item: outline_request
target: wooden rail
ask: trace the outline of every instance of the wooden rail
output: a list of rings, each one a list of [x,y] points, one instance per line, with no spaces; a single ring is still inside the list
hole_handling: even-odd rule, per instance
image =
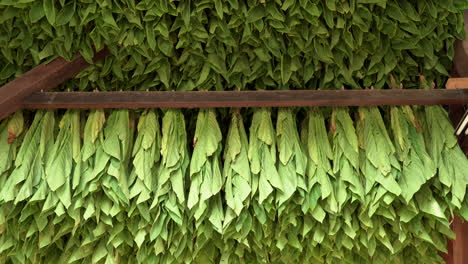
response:
[[[383,105],[439,105],[468,104],[468,89],[449,90],[445,89],[422,90],[416,89],[391,89],[387,90],[301,90],[247,91],[163,91],[143,92],[133,91],[111,92],[51,92],[35,93],[23,101],[22,107],[27,108],[138,108],[201,108],[224,107],[276,107],[299,106],[360,106]]]

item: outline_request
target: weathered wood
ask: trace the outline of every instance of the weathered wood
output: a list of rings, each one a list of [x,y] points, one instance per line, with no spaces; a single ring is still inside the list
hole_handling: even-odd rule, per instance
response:
[[[79,56],[71,62],[69,62],[62,58],[58,58],[47,64],[43,64],[36,67],[0,88],[0,120],[6,117],[22,107],[22,101],[34,92],[45,91],[52,89],[69,79],[89,66],[89,65],[82,56]],[[106,49],[95,54],[94,61],[100,60],[109,54],[108,49]]]
[[[304,90],[260,91],[165,91],[143,92],[134,91],[112,92],[61,92],[57,93],[47,92],[34,94],[23,101],[23,108],[147,108],[200,108],[223,107],[275,107],[298,106],[359,106],[382,105],[433,105],[468,104],[468,89],[452,90],[443,89],[423,90],[403,89],[401,90]]]

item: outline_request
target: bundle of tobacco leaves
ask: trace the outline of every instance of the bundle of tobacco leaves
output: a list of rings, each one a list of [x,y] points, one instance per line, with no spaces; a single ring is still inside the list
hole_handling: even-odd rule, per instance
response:
[[[236,263],[442,263],[440,252],[446,252],[446,240],[456,238],[449,225],[452,217],[468,217],[468,201],[466,193],[468,160],[457,144],[447,113],[439,106],[397,106],[393,107],[255,109],[251,112],[234,109],[229,113],[212,109],[190,110],[89,110],[18,112],[0,123],[0,221],[0,261],[7,263]],[[193,145],[188,143],[188,135],[194,135]],[[191,133],[189,124],[195,124],[195,130]]]
[[[441,86],[448,76],[454,54],[454,40],[464,38],[462,10],[466,7],[466,0],[441,1],[437,0],[415,1],[381,0],[326,0],[245,1],[231,0],[176,1],[168,0],[153,1],[85,0],[3,0],[0,6],[0,85],[41,63],[49,61],[58,56],[71,60],[79,52],[90,63],[95,52],[107,47],[112,55],[78,75],[67,87],[77,87],[81,90],[139,90],[274,89],[288,87],[302,89],[334,89],[343,85],[355,88],[374,86],[380,89],[388,80],[388,74],[393,74],[398,81],[407,83],[406,88],[418,87],[417,75],[424,74]]]

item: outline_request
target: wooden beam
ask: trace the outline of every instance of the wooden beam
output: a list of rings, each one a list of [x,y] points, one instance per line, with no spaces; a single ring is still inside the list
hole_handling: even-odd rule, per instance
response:
[[[89,66],[82,56],[79,56],[71,62],[69,62],[62,58],[58,58],[48,64],[43,64],[36,67],[0,88],[0,120],[1,120],[22,107],[22,100],[35,92],[46,91],[54,88],[65,81],[69,79]],[[95,61],[99,60],[108,55],[109,51],[105,49],[97,53],[96,53],[93,59]]]
[[[440,89],[427,90],[411,89],[379,90],[299,90],[245,91],[162,91],[144,92],[134,91],[112,92],[51,92],[35,93],[23,101],[23,108],[150,108],[200,108],[223,107],[276,107],[299,106],[360,106],[383,105],[437,105],[468,104],[468,89],[460,89],[456,90]]]

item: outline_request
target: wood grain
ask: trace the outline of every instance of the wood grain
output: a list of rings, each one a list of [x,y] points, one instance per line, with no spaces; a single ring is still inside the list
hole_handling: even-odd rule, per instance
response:
[[[51,92],[35,93],[23,101],[24,108],[136,108],[204,108],[227,107],[280,107],[303,106],[361,106],[384,105],[437,105],[468,104],[468,89],[458,89],[454,90],[442,89],[425,90],[413,89],[397,89],[393,90],[307,90],[241,91],[155,91],[143,92],[133,91],[111,92]]]

